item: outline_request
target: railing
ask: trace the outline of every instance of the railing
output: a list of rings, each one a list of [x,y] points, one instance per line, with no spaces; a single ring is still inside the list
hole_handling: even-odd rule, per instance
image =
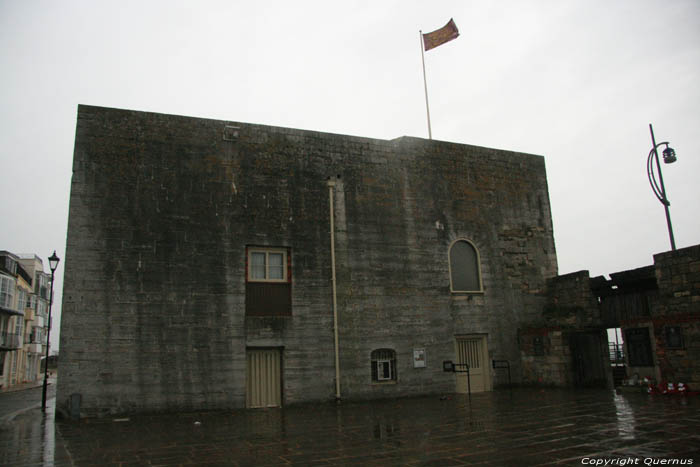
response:
[[[7,349],[16,349],[20,348],[21,344],[20,333],[15,333],[4,332],[0,334],[0,348]]]
[[[623,348],[623,344],[619,344],[610,342],[608,343],[609,349],[609,358],[611,363],[616,364],[625,364],[625,357]]]

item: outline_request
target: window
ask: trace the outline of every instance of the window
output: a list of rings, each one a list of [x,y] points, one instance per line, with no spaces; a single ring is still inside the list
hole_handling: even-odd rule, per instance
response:
[[[376,349],[371,354],[371,366],[372,382],[385,382],[396,381],[396,354],[394,350],[390,349]]]
[[[667,348],[683,348],[683,342],[681,328],[680,326],[666,326],[664,330],[665,334],[665,343]]]
[[[14,279],[6,276],[0,275],[0,306],[5,307],[3,308],[13,309],[15,283]]]
[[[251,248],[248,252],[248,280],[258,282],[287,282],[286,259],[286,251],[281,249],[265,249]]]
[[[30,343],[41,343],[43,339],[42,338],[42,329],[39,327],[32,327],[32,329],[30,335]]]
[[[451,292],[463,293],[472,292],[483,292],[480,270],[480,261],[478,252],[471,242],[467,240],[458,240],[452,243],[449,252],[449,259],[450,281]]]
[[[15,275],[17,274],[17,263],[14,259],[9,256],[5,255],[5,256],[0,257],[0,266],[6,271],[10,274]]]
[[[37,287],[35,291],[37,292],[39,296],[45,299],[49,299],[49,287],[48,289],[50,283],[49,276],[41,272],[37,272],[36,277],[36,283]]]
[[[246,316],[291,316],[291,257],[290,250],[286,248],[256,247],[247,247],[246,258]]]
[[[24,290],[20,288],[18,291],[17,309],[21,311],[24,311],[28,304],[28,295],[25,290]]]
[[[36,302],[36,312],[37,316],[42,316],[40,317],[47,318],[48,306],[46,301],[42,299],[37,299]]]
[[[15,323],[15,334],[16,334],[21,337],[22,335],[23,337],[23,327],[24,321],[23,316],[16,316]]]

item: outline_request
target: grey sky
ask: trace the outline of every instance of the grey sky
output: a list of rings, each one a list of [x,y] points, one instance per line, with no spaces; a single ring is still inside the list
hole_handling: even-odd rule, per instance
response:
[[[76,110],[78,103],[291,127],[387,139],[405,135],[427,137],[418,30],[429,32],[442,26],[452,17],[461,31],[458,39],[425,53],[434,139],[542,154],[546,159],[560,274],[585,269],[596,275],[652,264],[652,254],[670,249],[663,210],[648,186],[645,163],[651,145],[648,124],[653,123],[657,141],[669,141],[678,153],[678,163],[663,167],[678,247],[700,243],[700,157],[700,4],[697,0],[465,1],[439,2],[411,1],[316,2],[304,1],[17,1],[0,0],[0,165],[3,175],[0,187],[0,249],[40,254],[45,260],[54,249],[64,258]],[[58,312],[63,267],[57,273]]]

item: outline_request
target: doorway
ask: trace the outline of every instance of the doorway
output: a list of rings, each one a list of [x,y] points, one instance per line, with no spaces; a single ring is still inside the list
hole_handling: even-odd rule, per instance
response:
[[[281,407],[281,349],[270,348],[262,349],[249,348],[247,351],[247,361],[246,408],[256,408],[277,407]]]
[[[609,359],[612,372],[613,383],[615,387],[621,386],[627,377],[624,348],[624,341],[621,328],[607,328],[608,350]]]
[[[569,342],[572,359],[573,369],[574,383],[576,387],[606,387],[607,378],[606,377],[605,367],[603,363],[606,359],[602,351],[603,347],[602,340],[602,333],[596,332],[574,332],[569,337]]]
[[[469,373],[463,372],[457,372],[456,377],[457,387],[455,392],[462,393],[467,393],[470,387],[471,392],[482,392],[490,390],[490,375],[489,371],[487,342],[486,335],[470,335],[466,336],[458,336],[456,339],[457,370],[465,369],[465,363],[469,368]]]

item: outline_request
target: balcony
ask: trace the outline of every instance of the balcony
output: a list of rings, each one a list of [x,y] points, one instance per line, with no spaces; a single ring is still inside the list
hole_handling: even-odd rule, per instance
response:
[[[0,335],[0,349],[5,350],[16,350],[21,348],[21,337],[19,333],[2,332]]]
[[[0,306],[0,312],[5,313],[9,315],[24,315],[24,311],[20,311],[1,305]]]
[[[26,344],[25,345],[25,350],[30,353],[38,354],[42,354],[43,352],[43,347],[41,343],[28,343]]]

